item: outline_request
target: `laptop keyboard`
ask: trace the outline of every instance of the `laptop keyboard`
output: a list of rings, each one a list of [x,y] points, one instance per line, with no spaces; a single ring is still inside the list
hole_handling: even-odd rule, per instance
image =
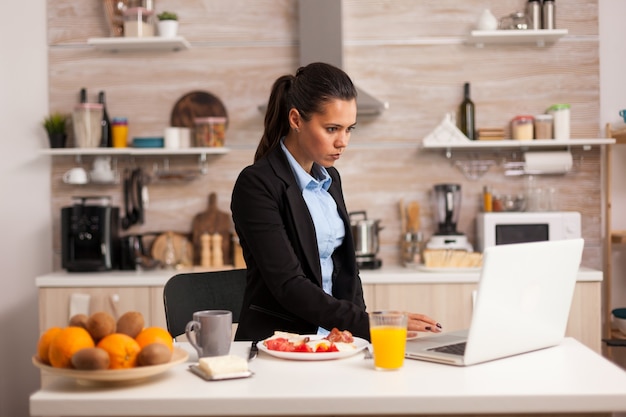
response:
[[[465,350],[466,344],[466,342],[461,342],[454,344],[448,345],[427,349],[430,351],[440,352],[445,353],[459,355],[463,355]]]

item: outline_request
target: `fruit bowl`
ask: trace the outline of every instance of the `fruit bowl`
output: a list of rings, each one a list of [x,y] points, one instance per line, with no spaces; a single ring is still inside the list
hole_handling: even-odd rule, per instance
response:
[[[56,368],[42,363],[37,356],[32,356],[32,363],[38,368],[46,372],[56,376],[61,376],[75,379],[80,383],[117,383],[127,381],[136,381],[160,374],[166,371],[176,365],[187,361],[189,356],[187,352],[180,348],[174,348],[171,360],[167,363],[158,365],[136,367],[127,369],[99,370],[81,370],[65,368]]]

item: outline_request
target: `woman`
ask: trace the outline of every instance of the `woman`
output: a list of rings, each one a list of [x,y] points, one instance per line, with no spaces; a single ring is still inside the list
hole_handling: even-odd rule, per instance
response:
[[[340,177],[333,165],[345,150],[356,123],[356,91],[351,79],[341,70],[325,63],[313,63],[299,69],[295,76],[285,75],[275,81],[269,99],[264,132],[256,152],[254,164],[241,172],[234,187],[231,206],[235,228],[241,244],[248,272],[248,278],[236,340],[261,340],[280,330],[303,334],[326,333],[334,327],[352,332],[356,336],[369,340],[369,323],[357,266],[349,219],[343,198]],[[409,314],[409,330],[440,332],[440,326],[432,318],[416,314]]]

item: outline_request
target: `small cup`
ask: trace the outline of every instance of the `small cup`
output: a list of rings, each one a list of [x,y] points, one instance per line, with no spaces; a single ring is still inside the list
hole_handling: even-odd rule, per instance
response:
[[[619,114],[623,119],[626,124],[626,109],[619,111]]]
[[[225,310],[205,310],[193,312],[193,320],[187,323],[185,331],[188,341],[197,351],[199,357],[208,357],[228,355],[230,350],[232,335],[232,312]]]
[[[88,175],[86,171],[81,167],[76,167],[71,169],[64,173],[63,177],[63,181],[68,184],[88,184]]]
[[[166,127],[164,130],[164,147],[170,149],[176,149],[181,147],[180,140],[180,128],[176,127]]]
[[[406,314],[398,311],[377,311],[369,314],[370,326],[370,334],[373,351],[375,369],[383,371],[400,369],[403,366],[405,353],[407,332],[407,322],[408,318]]]

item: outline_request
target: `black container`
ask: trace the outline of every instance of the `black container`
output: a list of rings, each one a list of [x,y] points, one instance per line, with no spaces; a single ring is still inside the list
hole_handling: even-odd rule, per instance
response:
[[[62,267],[69,272],[86,272],[109,271],[117,268],[119,263],[119,208],[110,206],[110,197],[93,196],[95,197],[76,197],[73,206],[61,208]],[[85,204],[91,200],[94,204]]]

